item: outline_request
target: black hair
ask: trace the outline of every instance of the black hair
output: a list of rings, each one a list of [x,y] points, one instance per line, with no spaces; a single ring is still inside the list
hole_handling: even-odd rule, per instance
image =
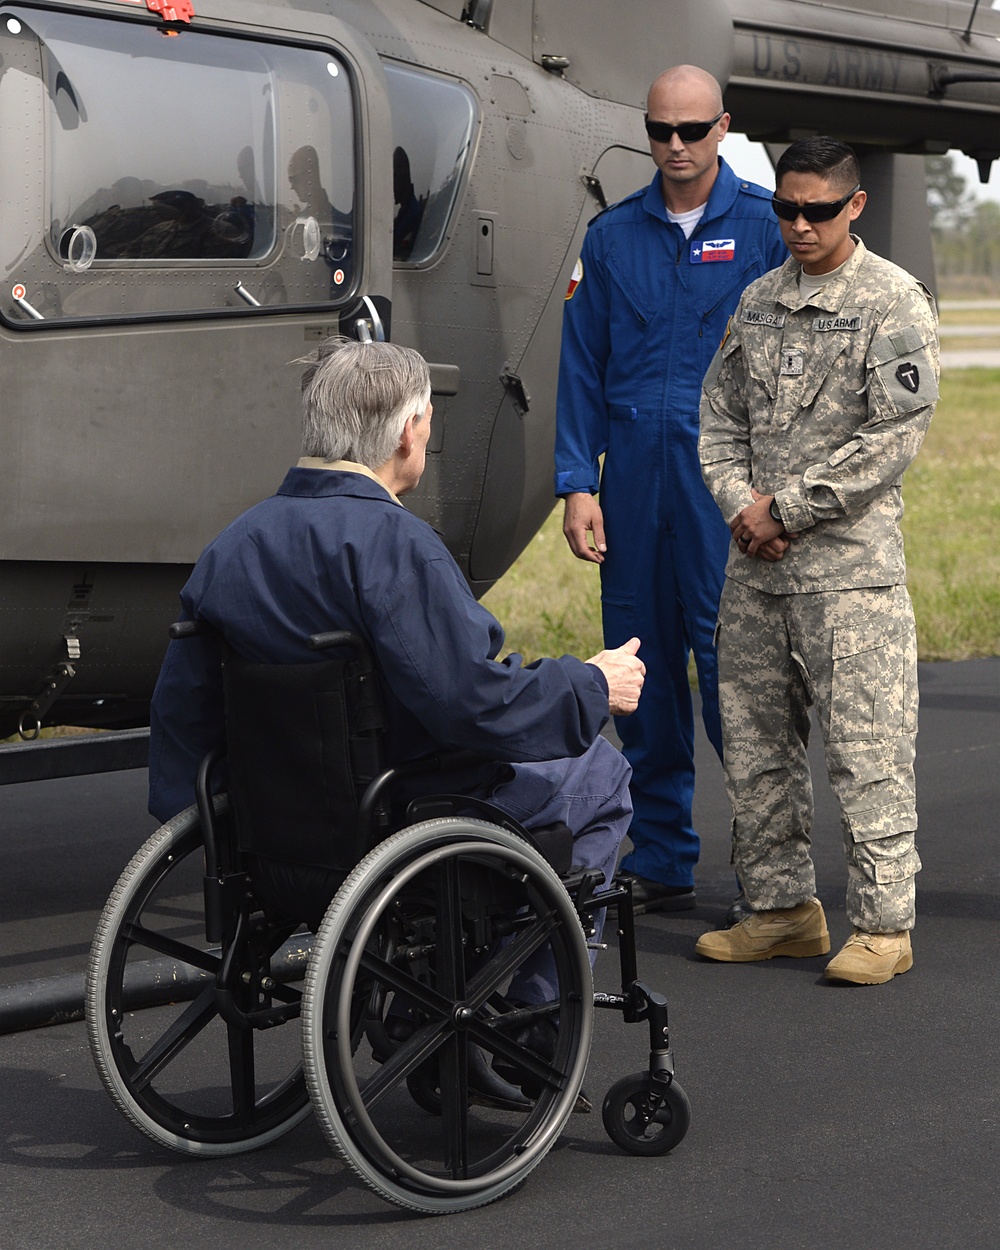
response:
[[[780,157],[775,168],[776,183],[779,184],[786,173],[813,173],[824,177],[832,184],[844,187],[845,191],[859,184],[861,180],[859,163],[854,150],[847,145],[829,136],[814,136],[793,142]]]

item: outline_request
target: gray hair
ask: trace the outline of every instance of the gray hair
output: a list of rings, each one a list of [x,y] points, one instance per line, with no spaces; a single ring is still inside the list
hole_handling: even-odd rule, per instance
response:
[[[424,413],[430,398],[429,366],[417,351],[387,342],[362,343],[342,336],[324,340],[315,356],[300,362],[307,365],[302,382],[303,418],[302,454],[331,461],[348,459],[374,470],[388,461],[398,448],[407,418],[415,413]]]

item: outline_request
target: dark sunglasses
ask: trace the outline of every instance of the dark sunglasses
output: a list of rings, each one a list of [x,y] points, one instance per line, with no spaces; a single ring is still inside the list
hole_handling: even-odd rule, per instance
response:
[[[706,138],[712,127],[719,122],[725,111],[725,109],[710,121],[685,123],[675,126],[664,122],[652,121],[645,115],[645,128],[648,136],[658,142],[669,143],[675,131],[682,143],[691,143],[700,141]]]
[[[810,203],[799,205],[773,197],[771,202],[773,210],[778,217],[786,221],[794,222],[800,214],[810,223],[816,223],[831,220],[838,215],[860,189],[860,183],[841,199],[830,202]]]

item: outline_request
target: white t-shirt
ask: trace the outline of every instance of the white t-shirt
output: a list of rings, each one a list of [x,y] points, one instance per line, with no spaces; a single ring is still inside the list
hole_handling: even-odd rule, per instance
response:
[[[691,235],[701,219],[704,213],[706,205],[702,204],[696,208],[680,214],[673,213],[668,209],[666,210],[668,221],[680,225],[684,233],[686,239],[690,239]]]

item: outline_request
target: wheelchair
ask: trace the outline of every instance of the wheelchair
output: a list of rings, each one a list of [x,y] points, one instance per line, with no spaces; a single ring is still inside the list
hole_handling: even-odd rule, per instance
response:
[[[476,757],[456,751],[391,769],[384,764],[384,724],[373,660],[361,638],[342,632],[312,636],[317,661],[289,665],[251,664],[199,621],[171,626],[175,639],[207,634],[222,658],[227,747],[201,762],[194,805],[157,830],[127,865],[100,918],[89,961],[86,991],[88,1038],[101,1080],[120,1111],[153,1141],[185,1155],[220,1157],[264,1147],[315,1113],[327,1140],[354,1174],[385,1199],[419,1213],[454,1213],[490,1203],[519,1185],[543,1159],[575,1110],[590,1110],[582,1090],[596,1008],[614,1009],[649,1028],[649,1068],[616,1082],[602,1104],[604,1126],[616,1145],[636,1155],[665,1154],[684,1137],[690,1104],[674,1077],[665,998],[638,980],[630,882],[617,880],[604,892],[602,874],[572,868],[570,831],[563,825],[529,832],[496,807],[460,794],[435,794],[435,773],[453,776]],[[594,994],[590,957],[596,914],[605,907],[617,912],[622,991]],[[542,1005],[509,998],[511,976],[527,959],[543,954],[555,971],[556,996]],[[213,793],[219,767],[228,768],[228,793]],[[402,804],[405,789],[424,792]]]

